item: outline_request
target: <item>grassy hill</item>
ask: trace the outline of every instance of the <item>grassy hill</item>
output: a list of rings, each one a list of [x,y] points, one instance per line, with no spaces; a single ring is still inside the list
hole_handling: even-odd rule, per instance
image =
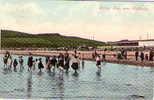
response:
[[[91,46],[95,47],[97,46],[101,46],[108,45],[103,42],[90,40],[77,37],[72,37],[60,35],[59,33],[50,33],[34,34],[36,35],[32,34],[31,34],[20,32],[8,30],[1,30],[1,47],[4,48],[50,48],[67,47],[76,47],[85,45],[86,46]]]

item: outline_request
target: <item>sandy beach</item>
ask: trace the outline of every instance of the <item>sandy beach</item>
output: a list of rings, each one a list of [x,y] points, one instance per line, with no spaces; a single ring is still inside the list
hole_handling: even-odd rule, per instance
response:
[[[97,51],[98,54],[103,55],[101,54],[106,54],[106,62],[114,63],[125,64],[132,65],[141,66],[150,67],[154,67],[154,61],[148,61],[144,60],[143,63],[140,59],[140,56],[138,61],[135,60],[135,54],[134,56],[135,52],[133,51],[128,51],[127,54],[127,59],[118,60],[114,55],[115,55],[120,51]],[[12,54],[19,55],[28,55],[30,51],[34,56],[55,56],[53,55],[57,56],[60,53],[66,53],[66,51],[51,51],[45,50],[47,51],[43,50],[6,50],[8,51]],[[92,58],[92,54],[95,52],[93,51],[77,51],[77,53],[80,53],[81,57],[85,59],[86,60],[95,60]],[[5,50],[0,50],[0,54],[3,54],[7,51]],[[74,51],[68,51],[69,54],[74,54]],[[149,51],[144,51],[145,54],[148,54]]]

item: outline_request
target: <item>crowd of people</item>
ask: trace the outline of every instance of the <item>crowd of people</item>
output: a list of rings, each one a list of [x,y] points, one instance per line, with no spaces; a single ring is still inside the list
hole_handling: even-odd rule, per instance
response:
[[[134,55],[136,56],[134,56],[136,61],[139,61],[140,58],[140,61],[154,61],[154,51],[152,50],[149,51],[149,53],[145,53],[145,52],[141,50],[142,51],[136,50]],[[122,51],[118,53],[116,57],[118,58],[116,59],[126,59],[127,61],[128,56],[127,52],[129,51],[125,50],[120,50]]]
[[[65,72],[68,73],[71,67],[74,71],[74,73],[78,73],[78,70],[80,66],[84,67],[84,62],[85,64],[83,53],[82,55],[75,50],[73,55],[72,53],[71,55],[67,52],[63,54],[61,53],[57,56],[46,56],[45,58],[45,62],[42,61],[42,58],[34,58],[32,54],[33,53],[29,53],[29,54],[28,58],[27,63],[28,68],[27,66],[28,71],[32,71],[36,69],[36,64],[40,72],[42,72],[42,69],[46,68],[49,72],[54,72],[54,74],[57,68],[59,70],[59,74],[63,76],[64,71]],[[3,58],[4,66],[4,68],[9,70],[13,69],[16,73],[18,67],[20,70],[24,69],[24,65],[25,63],[23,57],[24,56],[19,56],[18,59],[16,57],[14,60],[9,52],[6,52]],[[140,57],[141,61],[145,61],[144,60],[152,61],[154,60],[154,51],[151,50],[148,55],[146,52],[146,54],[142,51],[135,51],[134,55],[135,60],[138,61]],[[92,55],[93,59],[95,59],[96,63],[96,65],[98,69],[97,73],[101,73],[101,62],[104,62],[106,60],[106,56],[105,53],[101,55],[102,54],[99,54],[95,51]],[[116,59],[127,59],[127,51],[123,50],[121,52],[114,56],[118,58]]]
[[[26,59],[27,63],[27,70],[30,72],[34,71],[35,69],[36,71],[36,64],[40,73],[41,71],[42,73],[42,69],[46,68],[48,72],[52,72],[54,73],[58,72],[62,77],[64,72],[68,73],[70,69],[70,68],[74,70],[74,74],[78,74],[78,68],[79,70],[81,64],[82,68],[83,68],[85,63],[84,59],[80,53],[77,53],[75,50],[75,53],[71,55],[67,53],[67,52],[63,54],[61,53],[57,56],[47,56],[45,57],[45,61],[40,58],[33,57],[33,54],[31,53],[30,52],[27,61]],[[13,59],[12,55],[8,52],[7,51],[3,58],[4,66],[4,68],[8,70],[12,70],[13,69],[16,73],[18,68],[19,69],[21,70],[24,69],[25,59],[23,59],[23,56],[18,56],[18,58],[15,58]],[[100,64],[101,66],[101,59],[99,55],[97,55],[96,58],[96,66],[98,67],[99,73],[101,69]]]
[[[141,58],[141,61],[147,60],[148,61],[153,61],[154,59],[154,51],[151,50],[149,53],[150,54],[146,54],[142,51],[138,52],[140,51],[136,51],[135,54],[135,58],[137,62],[139,57]]]

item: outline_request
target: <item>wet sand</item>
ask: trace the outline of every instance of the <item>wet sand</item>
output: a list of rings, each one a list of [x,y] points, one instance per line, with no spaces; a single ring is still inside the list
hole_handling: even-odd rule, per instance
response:
[[[135,60],[135,55],[134,57],[135,52],[131,51],[127,52],[127,60],[123,59],[125,60],[121,60],[115,59],[117,58],[113,56],[119,52],[117,51],[105,51],[107,52],[101,51],[97,51],[98,54],[106,54],[106,62],[114,63],[123,64],[134,65],[139,66],[150,67],[154,67],[154,61],[146,61],[146,60],[142,62],[140,59],[140,57],[138,61]],[[55,56],[53,55],[57,56],[60,53],[66,53],[66,51],[53,51],[37,50],[6,50],[8,51],[12,54],[21,55],[28,55],[30,51],[34,56]],[[92,53],[94,53],[94,51],[77,51],[77,53],[80,53],[81,57],[85,59],[86,60],[95,60],[92,57]],[[0,54],[3,54],[7,51],[5,50],[0,50]],[[74,51],[68,51],[69,54],[74,54]],[[145,54],[148,54],[148,51],[144,51]]]

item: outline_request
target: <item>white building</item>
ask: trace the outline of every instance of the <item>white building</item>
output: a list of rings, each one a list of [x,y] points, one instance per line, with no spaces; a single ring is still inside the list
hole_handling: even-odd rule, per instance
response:
[[[152,40],[138,40],[138,45],[141,46],[154,46],[154,39],[150,39]]]

